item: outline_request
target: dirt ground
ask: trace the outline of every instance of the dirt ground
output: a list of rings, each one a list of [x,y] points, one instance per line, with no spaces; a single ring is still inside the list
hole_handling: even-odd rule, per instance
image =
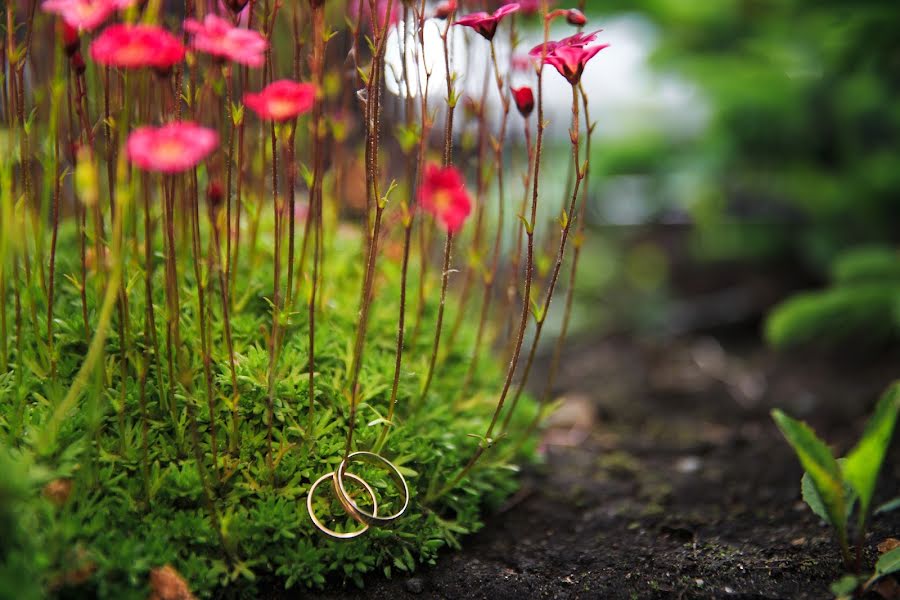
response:
[[[828,529],[799,499],[800,466],[768,416],[775,406],[806,419],[842,452],[853,444],[874,401],[898,371],[897,355],[854,361],[804,355],[776,355],[752,341],[700,336],[646,343],[616,336],[600,340],[580,340],[569,346],[561,391],[567,400],[544,439],[545,462],[524,472],[521,492],[488,519],[485,529],[465,540],[462,552],[445,554],[436,566],[407,577],[388,580],[372,577],[363,591],[347,589],[314,595],[321,598],[529,598],[733,598],[738,599],[829,598],[828,585],[841,575],[839,553]],[[900,512],[875,517],[865,545],[865,564],[873,565],[879,541],[900,534]],[[878,502],[886,501],[900,492],[900,445],[895,442],[880,481]]]
[[[543,462],[524,470],[521,491],[497,512],[486,516],[486,528],[463,541],[463,551],[445,553],[436,566],[390,580],[372,575],[364,590],[334,588],[311,596],[331,600],[358,598],[515,599],[637,598],[830,599],[829,585],[843,574],[838,550],[829,528],[808,509],[799,496],[800,465],[768,415],[775,406],[809,422],[841,455],[854,445],[878,396],[900,373],[900,354],[897,350],[865,355],[847,347],[839,354],[824,355],[806,351],[775,353],[760,341],[760,320],[771,305],[797,287],[813,284],[792,267],[741,272],[727,267],[698,271],[696,264],[682,259],[670,329],[645,339],[628,333],[584,336],[568,344],[556,392],[566,400],[543,439]],[[864,567],[871,568],[878,555],[876,546],[888,537],[900,537],[900,510],[874,517],[864,545]],[[896,436],[879,482],[875,506],[900,494],[900,436]],[[900,586],[893,579],[870,598],[900,597]],[[681,254],[680,232],[667,242],[673,256]],[[545,376],[538,370],[532,380],[539,386]]]

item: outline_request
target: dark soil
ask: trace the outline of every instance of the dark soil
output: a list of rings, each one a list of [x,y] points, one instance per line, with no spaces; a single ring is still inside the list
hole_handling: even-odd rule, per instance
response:
[[[568,344],[556,392],[566,400],[543,435],[541,463],[524,469],[521,491],[497,512],[487,515],[484,530],[463,540],[463,551],[445,553],[436,566],[390,580],[373,574],[364,590],[332,588],[313,597],[333,600],[357,598],[524,599],[626,598],[831,599],[829,586],[844,573],[832,532],[800,499],[801,466],[768,415],[774,406],[808,422],[842,455],[854,445],[877,398],[900,373],[899,351],[862,355],[846,348],[843,355],[822,355],[804,351],[776,354],[760,341],[760,320],[771,305],[810,279],[785,263],[760,270],[724,266],[700,268],[685,255],[675,259],[673,300],[667,330],[650,339],[626,334],[582,337]],[[874,517],[864,543],[863,570],[870,570],[878,555],[877,544],[900,535],[900,510]],[[900,495],[900,438],[897,434],[882,472],[875,506]],[[683,232],[653,238],[671,246],[669,256],[684,254]],[[869,598],[900,598],[900,585],[891,579]],[[271,593],[272,598],[298,597],[297,591]],[[531,380],[539,385],[546,376],[538,370]]]
[[[848,364],[833,357],[777,356],[754,343],[745,344],[698,336],[664,342],[643,342],[617,338],[571,343],[563,377],[566,402],[544,437],[545,462],[524,472],[521,492],[497,513],[488,516],[485,529],[465,540],[462,552],[448,553],[433,567],[406,578],[368,580],[364,592],[350,589],[315,595],[321,598],[513,598],[829,598],[828,585],[842,575],[839,554],[829,529],[800,501],[799,489],[801,467],[768,416],[774,406],[806,419],[842,453],[852,446],[877,396],[897,373],[897,355]],[[865,544],[865,565],[870,567],[877,556],[876,544],[900,533],[900,512],[876,516]],[[880,481],[879,503],[900,492],[900,444],[894,444]]]

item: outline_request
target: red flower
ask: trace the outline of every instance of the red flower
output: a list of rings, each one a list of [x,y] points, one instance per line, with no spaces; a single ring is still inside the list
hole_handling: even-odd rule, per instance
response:
[[[597,30],[590,33],[579,32],[560,41],[550,41],[546,44],[540,44],[536,46],[529,51],[529,55],[533,58],[540,59],[544,53],[549,54],[559,47],[569,46],[567,47],[582,48],[596,40],[597,36],[602,30]]]
[[[525,86],[518,88],[510,88],[517,107],[520,113],[524,118],[528,118],[534,108],[535,102],[533,92],[531,88],[527,86]]]
[[[117,10],[127,8],[134,4],[136,0],[46,0],[40,5],[43,11],[58,15],[70,26],[80,30],[91,31],[103,23]]]
[[[127,141],[127,155],[130,161],[136,164],[141,170],[168,173],[177,173],[193,168],[209,155],[218,146],[218,134],[213,130],[186,121],[167,124],[159,128],[148,126],[140,127],[130,134]]]
[[[449,233],[454,233],[461,229],[472,208],[472,203],[461,174],[456,168],[451,166],[442,168],[432,163],[427,165],[422,185],[418,194],[418,202],[422,208],[431,214],[446,228]]]
[[[573,85],[577,85],[579,82],[587,62],[592,58],[600,51],[609,46],[609,44],[594,45],[596,46],[577,48],[579,47],[563,46],[558,48],[546,56],[545,63],[554,66],[558,71],[562,75]]]
[[[258,32],[233,26],[226,20],[209,13],[202,23],[194,19],[187,19],[184,23],[184,30],[193,35],[192,48],[228,60],[255,68],[261,66],[264,61],[264,53],[268,45],[266,39]]]
[[[279,80],[270,84],[259,93],[247,93],[244,97],[244,104],[253,110],[263,120],[285,121],[310,111],[315,102],[317,90],[315,84],[305,83],[299,83],[289,80]]]
[[[481,12],[472,13],[458,20],[453,24],[471,27],[478,33],[488,40],[492,40],[495,34],[500,21],[503,17],[519,10],[520,6],[517,2],[503,6],[492,14]]]
[[[551,41],[546,44],[539,44],[530,51],[529,55],[538,60],[543,56],[545,64],[553,65],[571,84],[575,85],[579,82],[587,62],[591,59],[600,51],[609,46],[609,44],[601,44],[589,47],[587,45],[596,40],[599,30],[588,34],[580,32],[556,42]]]
[[[185,49],[179,40],[166,30],[154,25],[134,25],[116,24],[108,27],[94,40],[90,47],[91,59],[100,64],[125,68],[134,68],[151,67],[160,70],[167,70],[184,58]]]

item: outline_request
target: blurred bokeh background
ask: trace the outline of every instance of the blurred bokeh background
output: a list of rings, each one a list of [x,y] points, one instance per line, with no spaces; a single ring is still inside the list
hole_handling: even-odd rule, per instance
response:
[[[575,326],[661,333],[736,327],[757,331],[776,347],[834,349],[851,343],[854,350],[875,351],[900,339],[900,74],[900,10],[895,2],[876,0],[718,0],[712,3],[683,0],[588,0],[588,30],[602,28],[601,39],[612,44],[588,66],[583,80],[589,91],[597,127],[592,158],[589,206],[590,233],[579,285]],[[557,139],[560,161],[567,159],[565,129]],[[567,114],[567,86],[560,86],[560,110]]]

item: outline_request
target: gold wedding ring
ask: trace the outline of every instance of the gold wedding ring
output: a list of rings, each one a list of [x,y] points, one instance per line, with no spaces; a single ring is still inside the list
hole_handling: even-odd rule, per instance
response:
[[[311,485],[307,498],[307,509],[314,526],[328,538],[336,540],[347,540],[355,538],[366,532],[371,526],[383,527],[391,524],[405,513],[409,505],[410,496],[409,489],[404,477],[393,463],[378,454],[364,451],[357,451],[350,454],[344,458],[336,470],[323,475]],[[363,478],[346,470],[352,462],[362,462],[387,469],[388,474],[403,495],[402,506],[396,513],[388,516],[379,516],[375,492]],[[349,532],[339,532],[325,526],[314,513],[313,501],[317,488],[330,477],[335,495],[348,515],[361,524],[362,528]],[[345,484],[346,477],[362,485],[372,502],[372,513],[368,512],[360,507],[348,493]]]
[[[408,486],[403,476],[395,465],[380,455],[370,452],[358,451],[350,454],[344,459],[333,473],[334,486],[337,497],[348,513],[361,522],[373,526],[382,527],[390,524],[404,514],[408,508],[410,496]],[[347,492],[344,481],[345,476],[358,480],[359,478],[346,470],[351,462],[364,462],[372,465],[386,468],[389,475],[403,495],[402,507],[394,514],[382,517],[377,515],[377,510],[373,510],[371,514],[367,512],[356,504]]]
[[[313,500],[317,487],[330,478],[334,478],[336,472],[329,472],[314,482],[310,488],[307,498],[307,507],[309,515],[315,527],[323,534],[327,537],[336,540],[347,540],[355,538],[363,534],[369,529],[369,525],[364,522],[355,514],[351,512],[349,513],[354,519],[362,524],[363,528],[348,532],[339,532],[326,527],[318,518],[315,514],[313,507]],[[348,472],[344,475],[361,484],[371,498],[373,506],[373,514],[377,514],[377,501],[374,491],[367,482],[357,475]],[[338,498],[345,507],[344,500],[339,493]]]

